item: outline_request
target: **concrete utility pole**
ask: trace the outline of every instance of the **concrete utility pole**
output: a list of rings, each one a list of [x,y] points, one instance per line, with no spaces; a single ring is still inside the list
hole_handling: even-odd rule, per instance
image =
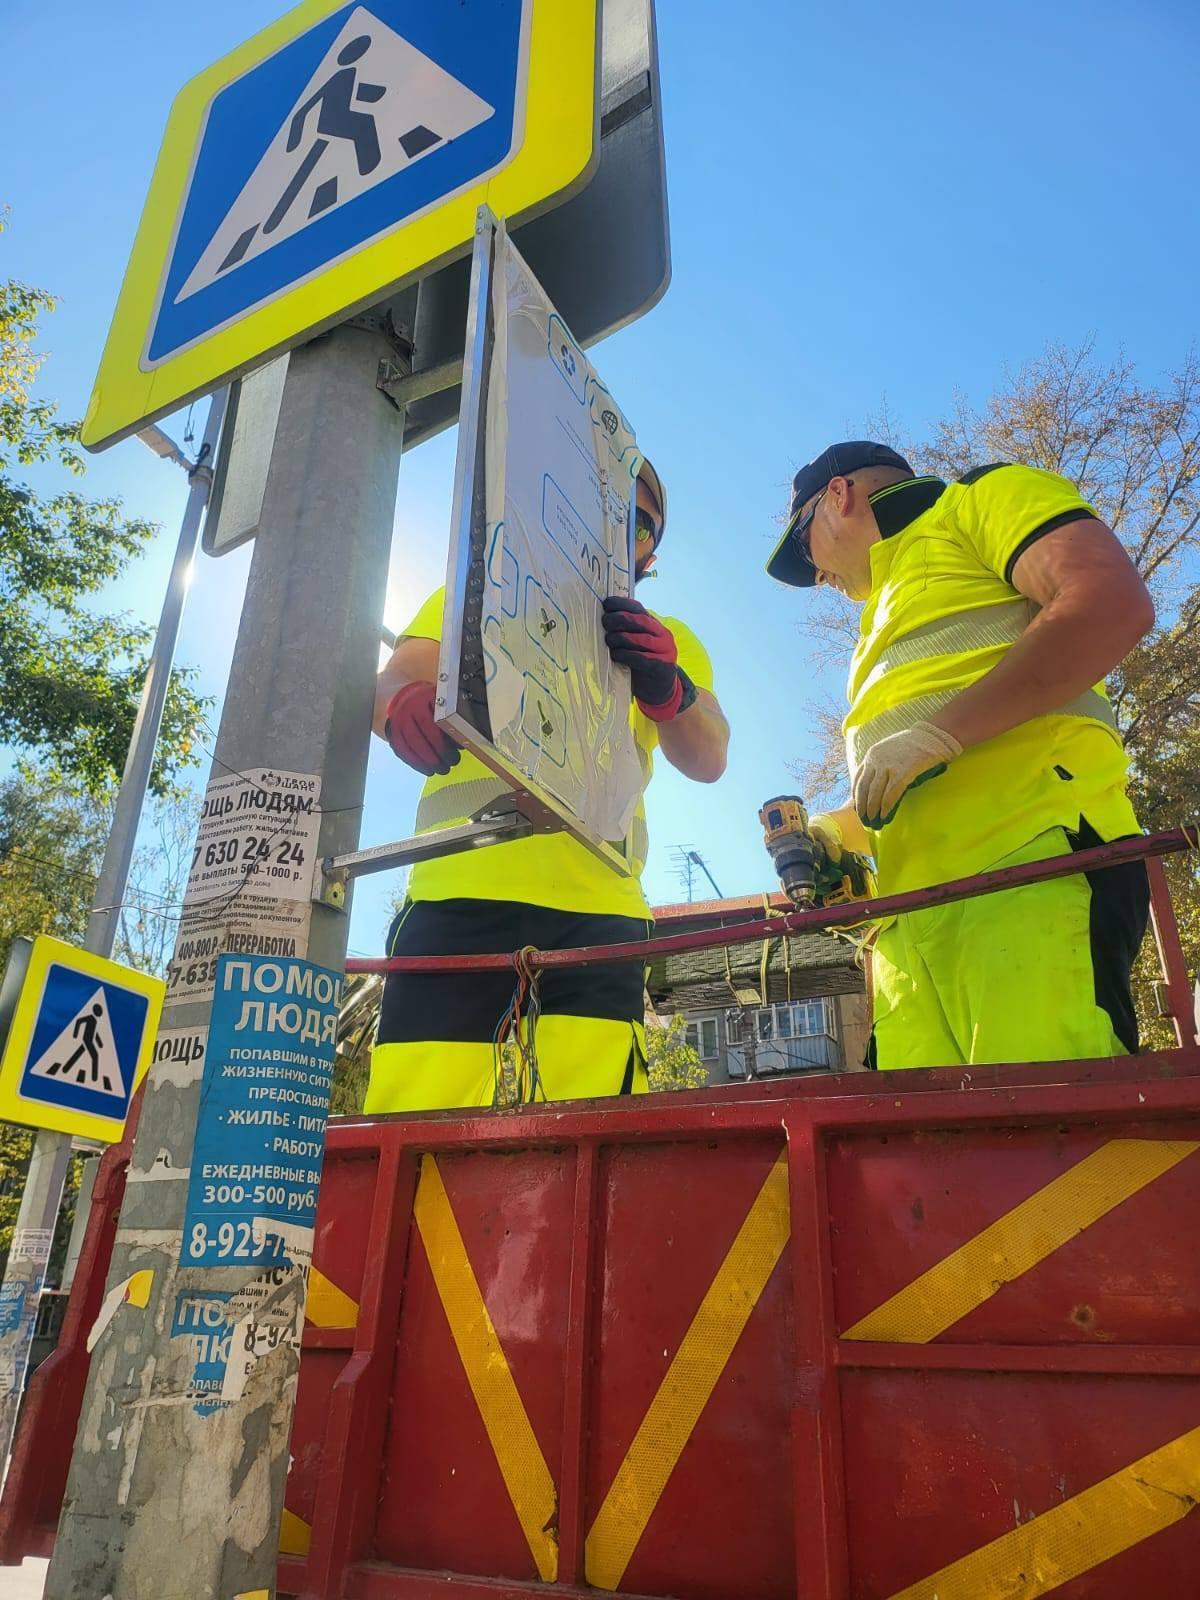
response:
[[[191,484],[164,602],[98,879],[83,947],[96,955],[111,956],[120,910],[127,889],[136,836],[154,762],[188,585],[212,478],[212,463],[224,416],[227,392],[223,389],[212,397],[197,465],[180,458],[190,471]],[[20,1298],[24,1310],[19,1324],[0,1337],[0,1464],[8,1458],[25,1381],[38,1304],[64,1189],[72,1143],[71,1135],[43,1129],[36,1133],[4,1277],[6,1293]]]
[[[272,1594],[298,1363],[298,1349],[285,1341],[259,1362],[240,1396],[217,1407],[196,1405],[194,1341],[173,1335],[174,1316],[182,1294],[227,1301],[261,1276],[261,1266],[180,1267],[182,1231],[200,1099],[200,1064],[162,1059],[150,1071],[109,1278],[110,1289],[137,1272],[153,1271],[146,1310],[123,1307],[97,1342],[46,1592],[50,1600],[228,1600]],[[358,843],[382,614],[402,443],[403,414],[375,388],[380,361],[396,354],[379,329],[360,319],[292,352],[213,770],[213,781],[259,767],[321,777],[318,856],[344,854]],[[297,950],[325,968],[343,969],[347,933],[346,914],[307,901]],[[163,1028],[204,1028],[212,1002],[168,1000]],[[306,1275],[295,1270],[279,1292],[301,1316]],[[175,1176],[138,1182],[154,1166]]]

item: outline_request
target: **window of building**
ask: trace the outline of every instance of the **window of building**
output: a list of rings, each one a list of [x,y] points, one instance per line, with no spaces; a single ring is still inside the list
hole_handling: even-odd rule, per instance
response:
[[[718,1022],[716,1018],[703,1018],[687,1024],[685,1032],[686,1043],[696,1051],[702,1060],[713,1060],[719,1055],[719,1045]]]
[[[828,1000],[823,997],[803,1002],[782,1003],[757,1011],[757,1034],[759,1042],[809,1037],[833,1032]]]

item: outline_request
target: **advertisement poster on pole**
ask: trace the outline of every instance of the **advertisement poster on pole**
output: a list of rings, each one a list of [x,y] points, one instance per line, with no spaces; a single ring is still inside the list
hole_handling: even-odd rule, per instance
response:
[[[313,775],[252,768],[243,773],[222,774],[211,780],[206,790],[174,955],[166,976],[171,1001],[207,999],[212,996],[217,960],[225,953],[296,957],[307,953],[308,910],[320,828],[320,779]]]

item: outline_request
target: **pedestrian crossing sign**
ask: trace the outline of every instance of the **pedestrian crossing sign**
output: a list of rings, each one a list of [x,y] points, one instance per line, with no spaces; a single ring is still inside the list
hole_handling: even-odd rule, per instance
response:
[[[530,215],[589,181],[599,157],[598,0],[306,0],[184,86],[172,110],[82,432],[84,444],[97,449],[388,295],[469,250],[481,203],[511,221]]]
[[[32,941],[0,1061],[0,1119],[108,1142],[120,1140],[132,1096],[150,1062],[166,989],[163,981],[45,935]]]

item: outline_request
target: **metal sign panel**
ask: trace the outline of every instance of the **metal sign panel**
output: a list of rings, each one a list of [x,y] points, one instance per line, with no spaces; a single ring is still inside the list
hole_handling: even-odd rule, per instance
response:
[[[415,8],[406,0],[371,0],[370,5],[308,0],[191,81],[175,101],[83,430],[84,444],[97,449],[311,334],[382,298],[463,250],[471,239],[477,207],[486,201],[506,216],[524,216],[591,176],[597,149],[598,0],[438,0]]]
[[[616,402],[496,219],[482,213],[476,251],[437,700],[439,718],[477,757],[527,798],[520,806],[545,825],[563,827],[619,871],[629,871],[624,847],[646,779],[631,728],[629,675],[614,666],[604,642],[600,603],[607,595],[629,595],[633,568],[633,486],[641,460],[634,434]]]
[[[0,1064],[0,1118],[29,1126],[47,1128],[109,1143],[119,1141],[134,1091],[149,1065],[165,992],[163,981],[44,935],[32,943]]]
[[[226,554],[255,536],[260,518],[289,358],[286,354],[233,383],[221,434],[202,536],[202,549],[209,556]]]

